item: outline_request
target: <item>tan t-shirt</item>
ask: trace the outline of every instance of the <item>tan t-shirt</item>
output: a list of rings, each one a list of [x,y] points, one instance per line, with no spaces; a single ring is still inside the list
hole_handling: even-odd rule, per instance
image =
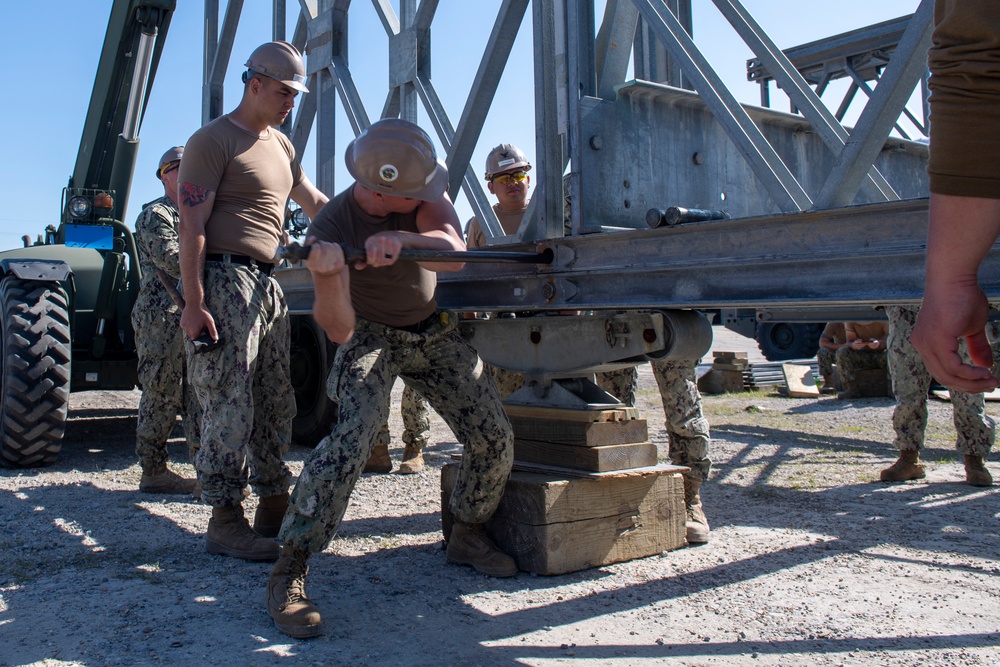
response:
[[[496,213],[504,233],[508,235],[513,234],[517,231],[522,220],[529,200],[525,200],[525,208],[515,211],[505,211],[501,209],[499,204],[494,204],[493,209]],[[467,241],[467,247],[471,249],[480,247],[486,245],[486,238],[482,230],[479,220],[474,217],[468,221],[466,229]]]
[[[222,116],[197,131],[187,142],[179,174],[179,182],[197,185],[215,193],[214,205],[206,226],[206,252],[246,255],[265,262],[272,261],[283,230],[285,208],[291,189],[302,182],[303,174],[290,140],[276,128],[271,128],[267,137],[261,138],[236,126],[227,116]]]
[[[359,271],[352,266],[349,268],[351,301],[356,315],[367,320],[394,327],[407,326],[421,322],[437,310],[435,296],[436,274],[411,261],[400,261],[385,267],[367,267]],[[374,217],[364,212],[354,199],[352,186],[329,201],[311,223],[307,235],[323,241],[341,243],[351,248],[362,249],[368,237],[380,231],[400,231],[418,232],[415,213],[403,214],[396,213],[383,217]]]

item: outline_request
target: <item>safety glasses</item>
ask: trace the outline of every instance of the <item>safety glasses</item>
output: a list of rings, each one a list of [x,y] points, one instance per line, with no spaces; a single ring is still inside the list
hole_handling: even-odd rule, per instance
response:
[[[179,168],[180,162],[178,161],[172,161],[164,165],[160,170],[158,174],[159,178],[162,178],[166,174],[171,172]]]
[[[491,182],[502,185],[507,185],[512,181],[519,184],[525,182],[527,178],[527,173],[524,171],[518,171],[507,174],[501,174],[496,176],[491,179]]]

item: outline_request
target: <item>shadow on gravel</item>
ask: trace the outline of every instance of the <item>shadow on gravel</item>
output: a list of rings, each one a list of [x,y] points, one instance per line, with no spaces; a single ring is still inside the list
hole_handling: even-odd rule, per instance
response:
[[[985,649],[998,645],[998,635],[970,625],[969,633],[913,634],[875,637],[869,627],[839,636],[764,642],[714,640],[638,645],[609,632],[598,646],[546,646],[515,646],[518,636],[642,609],[651,616],[682,608],[689,596],[848,555],[953,570],[956,575],[1000,576],[1000,562],[990,571],[972,564],[949,564],[937,558],[944,553],[987,559],[1000,555],[999,490],[974,489],[957,482],[838,485],[833,481],[796,488],[787,482],[830,454],[841,465],[856,452],[859,466],[892,458],[891,446],[863,439],[748,426],[723,425],[712,429],[735,453],[719,463],[702,496],[714,530],[730,539],[760,539],[760,551],[731,562],[711,545],[681,551],[692,570],[675,576],[667,553],[654,579],[616,575],[614,568],[600,568],[554,577],[487,578],[467,568],[447,564],[440,542],[440,514],[429,511],[351,519],[343,522],[338,541],[378,536],[370,554],[322,553],[310,558],[309,594],[325,614],[327,636],[306,642],[278,634],[264,610],[264,584],[271,566],[206,555],[201,532],[210,509],[190,501],[101,488],[87,481],[31,487],[33,471],[0,470],[2,478],[27,477],[17,492],[0,490],[0,666],[51,661],[98,665],[245,665],[306,664],[514,666],[540,662],[658,660],[677,659],[679,664],[711,657],[759,654],[773,661],[837,653]],[[49,471],[118,470],[134,465],[134,416],[104,418],[92,434],[86,419],[75,421],[62,459]],[[815,542],[782,546],[776,536],[789,530],[816,536]],[[529,592],[559,589],[560,601],[535,605]],[[392,540],[399,535],[428,537],[426,543],[400,546]],[[821,401],[790,410],[802,413],[838,408]],[[184,515],[195,532],[158,513]],[[514,612],[503,601],[520,594],[525,603]],[[288,459],[301,461],[310,450],[296,446]],[[171,459],[183,457],[183,443],[171,442]],[[931,461],[946,460],[947,452],[930,449]],[[447,443],[434,448],[442,456],[456,449]],[[171,513],[174,504],[192,505]]]

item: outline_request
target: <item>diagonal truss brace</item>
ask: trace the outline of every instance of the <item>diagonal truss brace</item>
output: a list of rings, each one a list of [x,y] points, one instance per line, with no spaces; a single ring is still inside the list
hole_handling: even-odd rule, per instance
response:
[[[792,103],[811,124],[813,129],[824,143],[835,155],[841,152],[849,139],[850,135],[817,95],[783,52],[779,49],[745,8],[738,0],[713,0],[716,7],[760,60],[790,99]],[[866,179],[880,194],[882,200],[899,200],[898,195],[878,170],[873,165]]]
[[[641,16],[664,45],[709,107],[716,119],[724,128],[780,210],[787,212],[805,210],[812,207],[812,200],[740,104],[729,90],[673,14],[662,0],[633,0]]]

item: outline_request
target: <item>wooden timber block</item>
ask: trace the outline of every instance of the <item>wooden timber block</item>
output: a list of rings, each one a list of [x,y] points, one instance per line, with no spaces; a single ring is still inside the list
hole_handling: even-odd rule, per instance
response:
[[[882,397],[891,396],[891,389],[887,370],[879,369],[868,369],[855,372],[855,381],[862,397]]]
[[[568,415],[548,416],[541,417],[513,415],[507,412],[516,438],[527,440],[586,446],[610,445],[645,442],[648,438],[647,422],[643,419],[633,419],[610,421],[585,421],[563,418]],[[563,409],[562,413],[570,412],[575,413],[580,411]]]
[[[749,368],[749,364],[730,363],[715,361],[712,366],[713,370],[728,371],[743,371]]]
[[[748,361],[748,353],[745,351],[715,351],[713,354],[713,359],[720,361],[727,361],[732,363],[736,360]]]
[[[788,396],[794,398],[811,398],[820,396],[820,391],[815,378],[812,373],[811,367],[799,364],[783,363],[781,367],[788,390]]]
[[[713,367],[711,371],[702,376],[698,382],[699,390],[707,394],[736,393],[744,390],[744,383],[742,371],[729,370],[718,370]]]
[[[613,422],[633,420],[638,418],[638,408],[622,405],[614,408],[587,410],[505,404],[504,408],[509,418],[518,417],[571,421],[592,422]]]
[[[684,497],[682,474],[687,468],[662,464],[652,467],[570,478],[546,474],[513,471],[497,510],[485,526],[486,532],[499,548],[513,557],[521,570],[544,575],[562,574],[658,554],[686,546]],[[454,520],[448,506],[460,464],[452,463],[444,466],[441,477],[443,529],[447,540]]]
[[[653,442],[636,442],[602,445],[584,446],[554,442],[523,439],[515,435],[514,446],[514,456],[516,461],[532,463],[538,463],[595,472],[604,472],[652,466],[657,463],[657,448]]]

